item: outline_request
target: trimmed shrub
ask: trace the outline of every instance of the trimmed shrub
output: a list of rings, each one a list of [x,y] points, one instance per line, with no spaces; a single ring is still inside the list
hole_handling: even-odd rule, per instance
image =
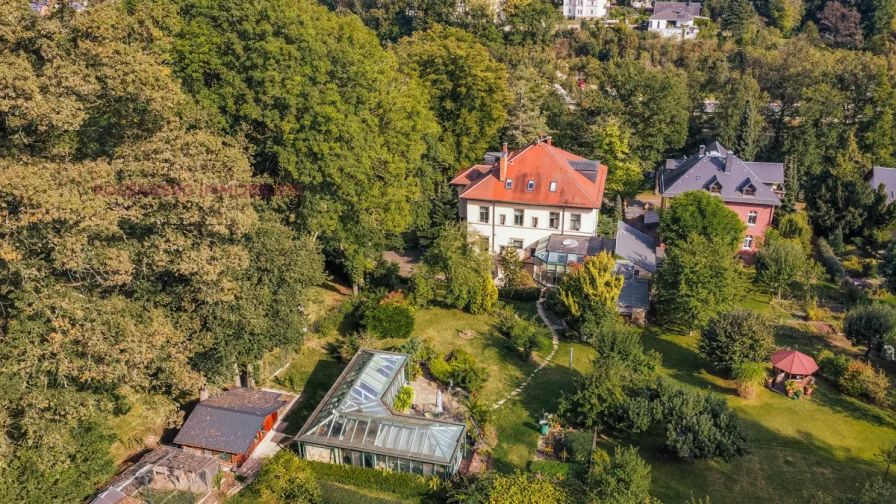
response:
[[[413,404],[413,400],[415,395],[415,391],[413,387],[406,385],[400,388],[393,401],[393,409],[398,412],[403,413],[409,410]]]
[[[489,377],[488,372],[485,368],[478,365],[474,356],[468,352],[462,349],[455,349],[451,354],[448,359],[451,369],[450,375],[455,384],[472,393],[478,393],[484,388],[485,384]]]
[[[865,397],[877,406],[886,407],[890,402],[890,389],[892,384],[888,376],[882,370],[876,369],[869,363],[853,360],[840,382],[840,388],[844,393],[856,397]]]
[[[338,483],[354,487],[380,491],[399,496],[403,498],[418,500],[431,495],[441,487],[441,481],[437,478],[399,472],[388,472],[377,469],[310,461],[302,459],[302,464],[308,467],[319,481]]]
[[[282,450],[273,457],[264,462],[255,483],[255,487],[264,501],[281,502],[288,502],[298,504],[317,504],[323,502],[319,485],[311,470],[307,467],[306,462],[290,450]]]
[[[530,472],[550,480],[563,480],[571,478],[582,479],[587,475],[587,466],[576,463],[567,463],[555,461],[530,461],[528,467]]]
[[[365,310],[361,325],[371,333],[380,339],[387,338],[406,338],[410,336],[414,326],[414,312],[400,293],[393,293],[382,300],[376,305]]]
[[[732,370],[732,374],[740,397],[751,400],[755,398],[757,391],[763,384],[767,376],[766,368],[761,364],[754,362],[747,362],[734,365]]]
[[[414,306],[420,308],[428,305],[435,299],[437,282],[433,272],[426,264],[420,264],[411,277],[409,281],[409,288]]]
[[[499,298],[520,301],[537,301],[541,295],[541,288],[536,286],[531,287],[509,288],[503,288],[498,290]]]

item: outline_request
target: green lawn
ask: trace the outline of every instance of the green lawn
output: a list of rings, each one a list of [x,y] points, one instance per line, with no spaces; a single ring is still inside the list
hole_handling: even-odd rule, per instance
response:
[[[799,502],[816,493],[854,492],[870,478],[882,472],[882,465],[874,461],[874,453],[884,444],[896,442],[896,417],[891,413],[844,396],[822,380],[811,399],[795,401],[763,389],[755,401],[746,401],[736,396],[733,386],[696,353],[697,336],[673,334],[657,329],[644,331],[644,348],[657,350],[663,357],[663,373],[685,384],[722,394],[737,413],[751,438],[751,454],[730,463],[716,462],[684,463],[667,458],[662,454],[663,436],[659,432],[633,440],[621,439],[617,442],[638,444],[643,457],[653,466],[653,493],[665,502],[682,502],[692,497],[710,496],[712,502],[728,502],[735,494],[738,502]],[[832,346],[821,337],[787,331],[778,341],[779,346],[799,349],[808,353]]]

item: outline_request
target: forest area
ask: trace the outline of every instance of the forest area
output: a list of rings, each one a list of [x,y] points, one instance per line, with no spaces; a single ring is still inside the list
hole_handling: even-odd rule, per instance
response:
[[[607,201],[654,190],[655,173],[666,159],[690,154],[715,139],[747,160],[785,162],[786,190],[780,218],[804,207],[814,232],[877,254],[888,244],[896,219],[886,194],[864,182],[872,166],[896,167],[896,1],[713,0],[705,3],[698,40],[674,41],[626,26],[586,22],[570,28],[549,0],[507,0],[497,21],[490,2],[468,2],[459,10],[456,0],[322,0],[128,0],[97,2],[80,12],[63,5],[48,16],[37,16],[25,0],[13,0],[0,10],[0,431],[0,502],[79,502],[116,472],[109,421],[130,411],[134,393],[165,396],[173,413],[202,390],[254,378],[260,358],[273,349],[301,347],[309,328],[304,311],[312,288],[334,276],[359,289],[373,273],[384,250],[429,246],[457,217],[456,197],[446,181],[506,142],[512,150],[551,134],[554,145],[609,166]],[[295,187],[298,193],[252,193],[259,187]],[[612,15],[632,20],[644,14],[621,5]]]

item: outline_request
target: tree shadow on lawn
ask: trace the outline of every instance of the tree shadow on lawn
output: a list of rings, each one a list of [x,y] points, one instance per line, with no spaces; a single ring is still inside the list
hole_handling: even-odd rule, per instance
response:
[[[819,492],[830,494],[844,493],[856,495],[868,480],[881,474],[883,468],[870,460],[849,454],[847,449],[832,446],[811,432],[800,430],[793,436],[780,434],[755,421],[741,417],[741,424],[750,437],[748,454],[727,463],[723,461],[690,461],[680,459],[665,448],[665,429],[659,424],[644,433],[617,432],[599,441],[599,446],[612,455],[616,447],[632,445],[638,447],[640,454],[652,468],[651,494],[665,502],[685,502],[692,498],[710,497],[710,502],[764,503],[794,503],[813,502],[812,498]]]
[[[811,400],[819,405],[827,408],[836,413],[847,415],[854,419],[867,422],[874,425],[896,429],[896,418],[892,413],[863,402],[857,399],[846,396],[835,387],[822,379],[817,380],[819,386],[818,390],[812,395]]]
[[[343,371],[345,365],[338,361],[325,358],[319,360],[310,374],[301,392],[297,403],[285,418],[287,425],[283,432],[289,435],[296,435],[300,429]]]
[[[662,366],[669,371],[667,375],[680,382],[701,389],[708,389],[717,394],[731,396],[736,395],[732,388],[720,384],[726,382],[726,378],[713,368],[710,362],[700,356],[694,348],[688,347],[663,336],[668,336],[678,339],[687,339],[687,342],[696,345],[696,339],[700,336],[689,336],[684,333],[677,334],[664,332],[662,328],[650,327],[643,331],[641,340],[645,351],[654,350],[658,352],[662,359]]]

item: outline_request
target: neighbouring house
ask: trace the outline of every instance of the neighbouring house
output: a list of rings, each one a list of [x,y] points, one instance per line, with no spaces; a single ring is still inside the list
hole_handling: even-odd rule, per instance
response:
[[[238,467],[243,463],[277,422],[289,403],[281,393],[240,387],[233,387],[225,392],[200,402],[191,413],[174,439],[174,443],[187,451],[217,456],[223,466]]]
[[[880,185],[883,185],[887,198],[887,203],[890,203],[896,199],[896,168],[879,167],[876,166],[872,168],[867,179],[873,190],[877,190]]]
[[[141,498],[153,492],[160,494],[175,492],[192,493],[195,498],[189,502],[199,502],[215,488],[215,478],[219,470],[219,462],[216,456],[189,452],[170,446],[160,446],[145,455],[136,463],[121,473],[89,503],[94,504],[121,504],[146,502]]]
[[[648,31],[657,33],[664,37],[684,39],[695,39],[700,29],[694,24],[694,20],[700,17],[701,4],[689,2],[656,2],[653,13],[648,20]]]
[[[408,355],[371,349],[360,349],[296,436],[300,456],[308,460],[372,468],[446,478],[456,473],[464,453],[466,425],[409,414],[400,414],[392,409],[394,399],[400,388],[408,383]]]
[[[569,19],[591,19],[602,18],[606,16],[608,0],[563,0],[563,16]]]
[[[586,240],[595,235],[607,176],[607,167],[599,162],[586,159],[553,146],[549,136],[516,151],[508,152],[506,144],[503,151],[487,153],[484,162],[464,170],[450,182],[459,192],[459,216],[468,222],[469,227],[483,236],[481,246],[495,255],[510,246],[519,249],[524,260],[533,257],[539,241],[554,234]]]
[[[61,5],[67,5],[77,12],[84,10],[88,4],[86,0],[81,2],[75,1],[70,1],[66,2],[63,0],[31,0],[30,5],[31,9],[41,16],[46,16],[50,14]]]
[[[686,159],[667,159],[665,167],[659,174],[659,188],[664,209],[668,204],[669,200],[686,191],[703,190],[722,198],[728,208],[736,212],[747,227],[741,247],[742,254],[751,254],[756,251],[773,219],[775,208],[781,205],[782,187],[784,180],[783,163],[743,161],[716,141],[706,147],[701,145],[698,153]]]

